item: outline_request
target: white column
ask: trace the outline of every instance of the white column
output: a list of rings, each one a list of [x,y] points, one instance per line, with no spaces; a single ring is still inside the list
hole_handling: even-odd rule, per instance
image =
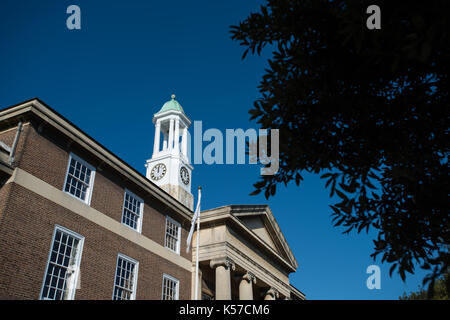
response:
[[[175,129],[174,144],[174,148],[176,153],[178,154],[180,150],[179,145],[179,118],[176,118],[175,121]]]
[[[159,120],[157,120],[155,130],[154,146],[153,155],[159,153],[160,149],[160,128],[161,124]]]
[[[185,127],[183,128],[182,137],[182,153],[187,159],[187,127]]]
[[[170,150],[174,149],[173,148],[174,130],[174,119],[170,119],[169,131],[168,148]]]
[[[256,278],[252,273],[248,272],[244,274],[240,282],[239,287],[239,300],[253,300],[253,289],[252,284],[256,284]]]
[[[168,139],[167,134],[164,133],[163,146],[163,150],[167,150],[168,144]]]
[[[219,259],[214,259],[210,261],[210,267],[214,269],[215,267],[215,300],[231,300],[231,269],[235,271],[235,266],[233,262],[225,258]]]
[[[278,290],[276,290],[276,289],[272,287],[266,292],[264,300],[276,300],[279,296]]]

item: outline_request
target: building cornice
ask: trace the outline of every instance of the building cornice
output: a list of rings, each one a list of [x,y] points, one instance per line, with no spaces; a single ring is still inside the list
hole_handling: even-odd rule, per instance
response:
[[[224,206],[216,209],[207,210],[202,212],[201,224],[205,227],[209,225],[215,225],[221,223],[230,223],[244,232],[239,234],[244,238],[246,238],[255,243],[271,256],[280,262],[286,268],[292,272],[295,272],[298,266],[296,260],[290,261],[287,260],[283,257],[271,247],[255,233],[251,230],[242,222],[238,218],[232,214],[231,206]],[[278,232],[282,232],[278,228]],[[292,252],[290,253],[293,258]]]
[[[272,236],[278,239],[280,244],[292,263],[297,269],[298,263],[289,246],[277,222],[273,213],[268,205],[231,205],[231,212],[233,215],[238,217],[242,215],[244,216],[248,215],[248,210],[255,210],[254,215],[260,215],[263,213],[265,220],[266,218],[271,230],[268,230]]]
[[[171,110],[170,110],[163,112],[154,114],[152,122],[153,122],[155,125],[156,121],[161,120],[165,118],[169,118],[172,116],[179,116],[181,120],[185,126],[189,127],[191,123],[191,121],[183,112],[179,111]]]

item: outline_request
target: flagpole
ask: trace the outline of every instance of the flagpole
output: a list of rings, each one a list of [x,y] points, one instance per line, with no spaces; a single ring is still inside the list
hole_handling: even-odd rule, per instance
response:
[[[197,221],[197,228],[196,247],[196,259],[195,278],[195,300],[199,300],[198,298],[198,294],[199,270],[199,246],[200,226],[200,207],[199,209]],[[198,188],[198,193],[200,197],[201,188],[200,185]]]

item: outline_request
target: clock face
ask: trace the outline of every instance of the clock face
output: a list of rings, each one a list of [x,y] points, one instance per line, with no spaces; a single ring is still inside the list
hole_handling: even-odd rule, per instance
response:
[[[165,175],[166,171],[166,166],[162,163],[158,163],[152,168],[151,173],[151,179],[155,180],[155,181],[159,180]]]
[[[186,185],[188,185],[190,180],[189,174],[188,170],[184,167],[181,167],[180,171],[180,175],[182,182]]]

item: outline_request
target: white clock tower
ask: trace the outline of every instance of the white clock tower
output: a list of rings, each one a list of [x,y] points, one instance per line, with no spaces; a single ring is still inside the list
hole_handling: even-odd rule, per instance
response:
[[[193,197],[191,193],[191,175],[193,168],[188,159],[187,150],[188,128],[191,122],[184,112],[182,107],[175,99],[175,95],[171,95],[171,100],[165,103],[159,112],[155,113],[152,121],[155,125],[155,131],[154,148],[152,158],[146,161],[146,177],[159,186],[173,197],[193,211]]]

